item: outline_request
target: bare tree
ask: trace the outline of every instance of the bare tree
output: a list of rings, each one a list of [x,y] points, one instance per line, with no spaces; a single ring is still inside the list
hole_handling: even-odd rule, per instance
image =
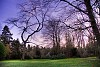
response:
[[[48,20],[47,23],[44,24],[44,27],[43,34],[48,41],[49,39],[49,43],[50,41],[53,47],[52,50],[54,51],[50,51],[54,53],[51,55],[55,55],[59,54],[60,48],[60,46],[61,34],[62,33],[61,30],[62,29],[61,22],[60,20],[50,19],[52,20]]]
[[[91,25],[92,31],[93,29],[93,34],[95,35],[97,42],[98,48],[100,45],[100,34],[97,23],[98,23],[97,19],[98,21],[97,14],[99,17],[99,13],[100,11],[95,10],[98,9],[100,9],[100,6],[97,4],[99,3],[100,3],[99,0],[82,0],[84,1],[80,0],[70,0],[72,1],[66,0],[60,0],[64,2],[65,2],[74,8],[77,12],[81,12],[82,14],[87,15],[83,17],[86,17],[87,16],[88,17],[88,21]],[[99,7],[96,7],[96,5],[98,5]],[[85,18],[82,20],[87,19]],[[85,20],[84,22],[86,22]]]
[[[45,22],[46,16],[48,9],[49,8],[44,8],[44,6],[42,5],[44,5],[42,0],[37,0],[39,1],[36,0],[32,1],[34,0],[30,0],[26,1],[26,2],[19,5],[20,9],[19,16],[16,18],[12,18],[7,20],[9,21],[6,23],[12,24],[17,27],[21,30],[21,38],[23,43],[23,47],[22,52],[23,54],[22,57],[23,60],[25,56],[26,46],[27,43],[31,43],[30,40],[33,35],[38,32],[43,28],[43,23]]]

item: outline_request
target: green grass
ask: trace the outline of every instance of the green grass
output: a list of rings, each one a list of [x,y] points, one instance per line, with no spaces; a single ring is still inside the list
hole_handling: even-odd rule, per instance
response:
[[[63,59],[55,60],[43,59],[39,59],[27,60],[21,61],[23,60],[10,60],[0,61],[0,67],[100,67],[100,60],[99,60],[95,58],[70,58],[68,59]]]

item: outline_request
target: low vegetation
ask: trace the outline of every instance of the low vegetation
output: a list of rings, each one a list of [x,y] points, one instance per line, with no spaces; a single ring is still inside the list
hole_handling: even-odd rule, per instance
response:
[[[0,67],[99,67],[100,65],[100,60],[97,59],[93,57],[91,58],[72,58],[64,59],[54,60],[44,59],[40,59],[26,60],[22,61],[24,60],[9,60],[1,61],[0,64],[1,66]]]

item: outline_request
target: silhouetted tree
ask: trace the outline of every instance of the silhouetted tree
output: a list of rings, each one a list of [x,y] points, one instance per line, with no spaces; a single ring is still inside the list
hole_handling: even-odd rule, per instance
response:
[[[8,27],[8,26],[5,25],[2,31],[2,34],[0,36],[0,40],[5,46],[6,55],[6,59],[8,59],[10,55],[11,51],[10,46],[10,44],[13,38],[12,39],[12,35]]]
[[[32,59],[34,55],[34,53],[32,47],[28,44],[27,48],[26,57],[28,59]]]
[[[12,39],[12,35],[8,27],[8,26],[5,25],[2,31],[2,33],[0,37],[0,40],[5,44],[3,45],[9,44]]]
[[[11,44],[11,57],[9,58],[16,59],[20,59],[22,54],[21,51],[22,46],[19,41],[18,38],[17,40],[13,40]]]
[[[40,31],[43,27],[43,22],[44,24],[46,17],[45,19],[46,15],[46,14],[48,10],[48,8],[44,8],[43,3],[43,1],[41,0],[36,0],[38,1],[34,0],[26,0],[26,2],[21,4],[20,5],[20,13],[19,11],[20,14],[21,15],[16,18],[14,18],[8,19],[8,22],[6,23],[12,24],[17,27],[21,30],[21,38],[23,42],[23,49],[22,53],[23,51],[22,59],[24,59],[26,51],[26,44],[28,43],[32,43],[29,41],[33,38],[30,38],[36,33]]]
[[[62,21],[58,20],[56,20],[52,19],[54,20],[49,20],[48,22],[44,24],[44,28],[45,27],[43,31],[43,35],[44,35],[46,39],[50,41],[53,47],[51,51],[51,55],[56,55],[60,53],[60,39],[61,31],[62,27],[60,23]]]
[[[91,0],[82,0],[84,1],[79,0],[73,1],[75,0],[70,1],[66,0],[60,0],[64,2],[65,2],[71,6],[75,8],[76,11],[81,12],[82,15],[86,15],[84,16],[83,17],[83,18],[84,22],[89,22],[91,25],[92,31],[93,29],[93,33],[95,36],[97,41],[97,45],[99,45],[96,47],[99,48],[100,46],[100,34],[99,30],[96,19],[95,15],[98,14],[98,16],[100,11],[96,11],[96,9],[100,8],[100,7],[95,7],[95,4],[98,4],[100,1],[96,0],[95,1]],[[87,18],[84,18],[85,17],[87,16],[88,17],[88,21],[84,20]],[[98,49],[99,55],[100,57],[100,53],[99,49]],[[94,7],[96,8],[93,8]],[[85,29],[86,29],[86,28],[85,27]]]
[[[68,31],[65,35],[65,42],[66,40],[65,52],[64,50],[66,57],[71,57],[75,56],[74,51],[73,51],[75,48],[74,43],[72,39],[71,35]],[[77,51],[75,50],[76,55],[77,55]]]
[[[37,45],[35,48],[35,58],[37,58],[37,59],[41,58],[41,54],[39,46]]]

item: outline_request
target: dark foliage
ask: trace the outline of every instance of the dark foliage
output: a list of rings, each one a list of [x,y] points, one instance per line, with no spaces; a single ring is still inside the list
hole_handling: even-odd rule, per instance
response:
[[[5,58],[6,54],[5,45],[4,47],[3,43],[0,42],[0,60],[3,60]]]
[[[11,35],[12,37],[12,35],[8,27],[8,26],[5,25],[2,31],[2,33],[0,39],[3,44],[4,42],[4,45],[9,44],[11,41],[12,39]]]
[[[22,46],[19,41],[18,38],[17,40],[13,40],[11,44],[11,57],[9,58],[14,59],[21,59],[21,54],[22,56],[21,50],[21,46]]]

